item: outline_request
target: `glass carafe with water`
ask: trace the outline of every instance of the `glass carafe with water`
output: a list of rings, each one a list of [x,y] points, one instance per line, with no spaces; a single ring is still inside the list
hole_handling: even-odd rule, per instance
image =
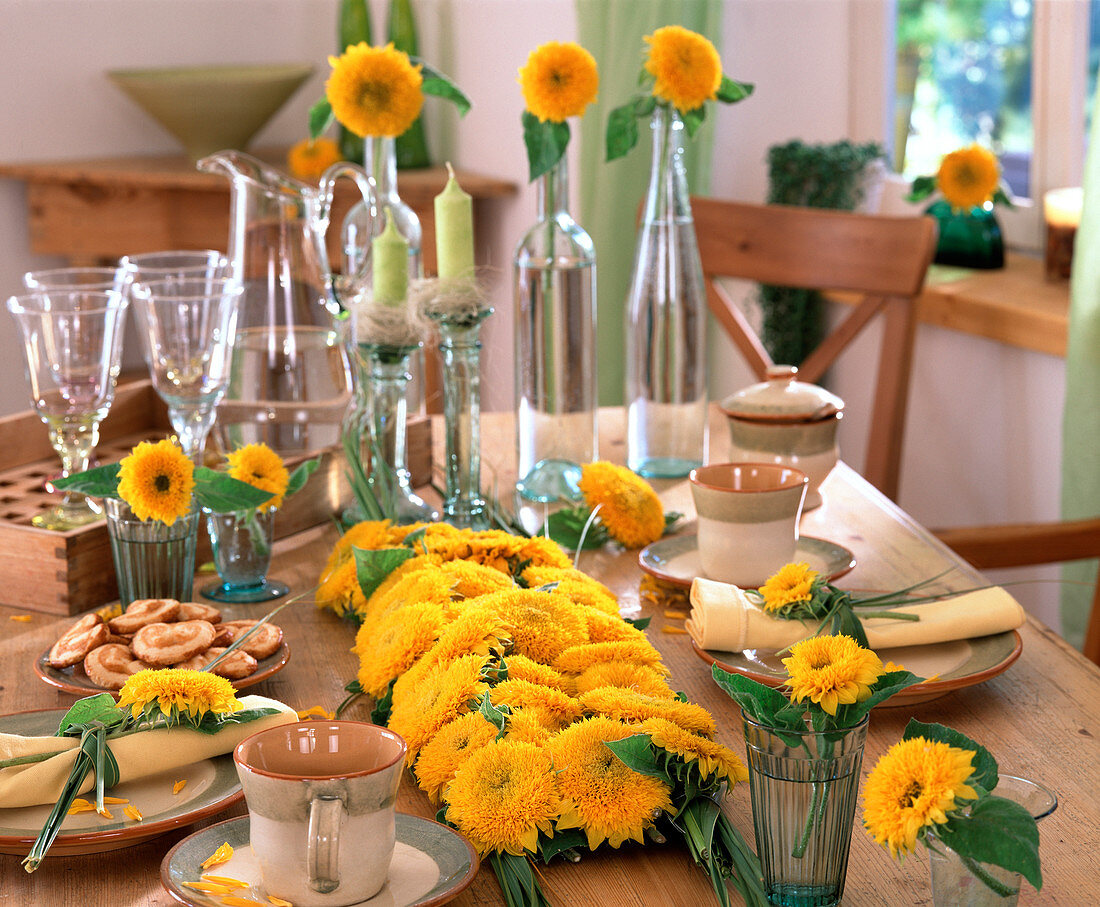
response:
[[[349,318],[335,291],[325,243],[335,181],[343,175],[355,180],[370,210],[374,207],[372,186],[363,170],[349,163],[338,163],[325,172],[317,188],[303,184],[239,151],[224,151],[199,161],[200,170],[222,173],[231,179],[231,213],[227,255],[234,274],[243,284],[229,387],[218,409],[216,432],[225,449],[261,441],[286,456],[338,445],[343,417],[351,400],[355,378],[348,351]]]

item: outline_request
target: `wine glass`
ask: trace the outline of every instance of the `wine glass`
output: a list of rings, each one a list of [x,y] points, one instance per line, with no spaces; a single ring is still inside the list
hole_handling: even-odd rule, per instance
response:
[[[170,420],[185,453],[201,466],[204,445],[215,416],[215,408],[225,391],[229,377],[230,356],[236,332],[238,305],[243,289],[235,279],[222,277],[186,277],[132,283],[131,294],[142,335],[145,356],[156,391],[168,406]]]
[[[223,253],[213,250],[175,250],[123,256],[118,264],[133,282],[147,282],[170,279],[183,279],[188,278],[209,279],[231,276],[228,261]]]
[[[118,290],[66,288],[9,297],[7,307],[21,329],[33,405],[50,432],[50,441],[62,461],[62,476],[86,470],[99,437],[99,425],[109,410],[119,369],[122,336],[127,300]],[[100,518],[101,510],[83,495],[66,492],[59,504],[32,517],[32,524],[41,528],[64,530],[79,527]]]
[[[128,277],[126,270],[120,266],[107,266],[99,267],[89,266],[87,267],[66,267],[42,269],[26,272],[23,277],[24,285],[30,290],[35,291],[39,290],[46,291],[63,289],[112,290],[122,293],[126,293]]]

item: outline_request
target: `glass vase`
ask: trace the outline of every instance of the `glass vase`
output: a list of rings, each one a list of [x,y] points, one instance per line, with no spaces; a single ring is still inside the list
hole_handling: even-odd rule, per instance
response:
[[[119,591],[120,603],[124,609],[133,601],[143,599],[174,599],[180,601],[190,601],[192,597],[197,536],[200,512],[194,505],[190,512],[169,525],[154,519],[140,520],[123,500],[107,498],[104,502],[107,519],[107,527]]]
[[[934,261],[939,264],[981,269],[998,269],[1004,266],[1005,255],[1003,235],[991,203],[986,207],[977,206],[966,210],[956,210],[946,201],[940,198],[925,210],[937,220],[939,230]]]
[[[395,521],[401,523],[438,521],[440,514],[413,491],[407,462],[407,390],[410,379],[409,364],[411,354],[419,349],[419,345],[402,346],[361,342],[358,346],[359,381],[362,391],[357,410],[349,428],[352,449],[358,450],[370,491]],[[345,519],[356,522],[368,518],[356,501],[345,512]],[[382,464],[375,463],[375,456],[381,457]]]
[[[555,167],[538,180],[537,222],[524,236],[514,254],[516,400],[518,504],[578,501],[581,465],[597,459],[597,395],[595,254],[592,240],[568,213],[567,161],[564,155]]]
[[[203,588],[200,592],[204,597],[215,601],[233,603],[247,603],[269,601],[285,596],[289,591],[287,584],[267,580],[267,573],[271,562],[275,508],[268,507],[230,512],[204,512],[215,564],[220,582]]]
[[[931,873],[932,894],[934,907],[1014,907],[1018,902],[1022,878],[1020,874],[992,865],[965,859],[933,835],[927,840]],[[1037,821],[1051,814],[1057,807],[1057,796],[1040,784],[1019,777],[1000,775],[994,794],[1024,806]]]
[[[454,316],[434,313],[429,315],[439,328],[439,348],[442,364],[442,383],[444,418],[444,467],[445,484],[442,519],[455,527],[482,530],[491,528],[492,524],[488,506],[480,491],[480,323],[493,312],[491,308],[485,308],[473,315]]]
[[[707,442],[706,397],[706,306],[703,273],[693,223],[683,157],[685,126],[678,112],[659,103],[652,117],[653,150],[650,179],[642,223],[637,238],[631,282],[626,305],[626,402],[628,407],[627,466],[646,477],[682,477],[703,463]]]
[[[410,0],[391,0],[389,10],[387,29],[387,40],[393,43],[394,47],[414,58],[419,57],[419,45],[415,18]],[[395,139],[396,166],[401,169],[424,168],[430,165],[423,114],[421,114],[406,131]]]
[[[777,730],[744,717],[743,722],[746,742],[755,839],[764,874],[764,884],[769,903],[791,907],[831,907],[840,903],[843,894],[868,717],[855,727],[829,733]]]

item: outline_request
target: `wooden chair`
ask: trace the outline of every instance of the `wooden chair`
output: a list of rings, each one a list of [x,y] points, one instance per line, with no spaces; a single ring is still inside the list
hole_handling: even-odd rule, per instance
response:
[[[879,216],[789,206],[749,204],[694,196],[691,201],[710,309],[746,359],[754,374],[762,381],[772,361],[744,314],[716,279],[734,277],[783,286],[858,294],[854,308],[799,367],[799,379],[816,384],[835,360],[876,314],[881,313],[885,322],[863,475],[892,500],[897,496],[909,383],[916,329],[915,298],[920,292],[935,250],[936,228],[932,218]]]
[[[979,569],[994,569],[1066,562],[1100,557],[1100,518],[1067,521],[964,527],[934,530],[934,534],[958,554]],[[1100,574],[1098,577],[1082,649],[1086,657],[1100,665]]]

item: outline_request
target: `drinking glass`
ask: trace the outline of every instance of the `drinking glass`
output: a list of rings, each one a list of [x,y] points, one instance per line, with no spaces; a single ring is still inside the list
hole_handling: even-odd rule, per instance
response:
[[[23,277],[24,284],[29,290],[42,291],[72,289],[95,290],[114,290],[121,293],[126,293],[128,277],[126,270],[120,266],[106,266],[102,267],[66,267],[43,269],[26,272]]]
[[[158,280],[195,278],[208,279],[230,276],[228,261],[222,253],[214,250],[175,250],[123,256],[119,264],[132,281],[145,283]]]
[[[98,439],[100,422],[106,416],[113,398],[119,366],[127,297],[114,290],[68,288],[10,297],[6,305],[21,329],[33,405],[50,432],[50,441],[62,461],[62,476],[86,470]],[[32,524],[41,528],[63,530],[79,527],[102,517],[102,510],[82,495],[66,492],[59,504],[33,517]]]
[[[221,277],[187,277],[132,283],[131,293],[144,343],[144,352],[156,392],[168,406],[170,420],[184,452],[200,466],[205,442],[215,416],[215,408],[224,393],[229,377],[230,355],[236,332],[237,311],[242,288],[234,279]]]

